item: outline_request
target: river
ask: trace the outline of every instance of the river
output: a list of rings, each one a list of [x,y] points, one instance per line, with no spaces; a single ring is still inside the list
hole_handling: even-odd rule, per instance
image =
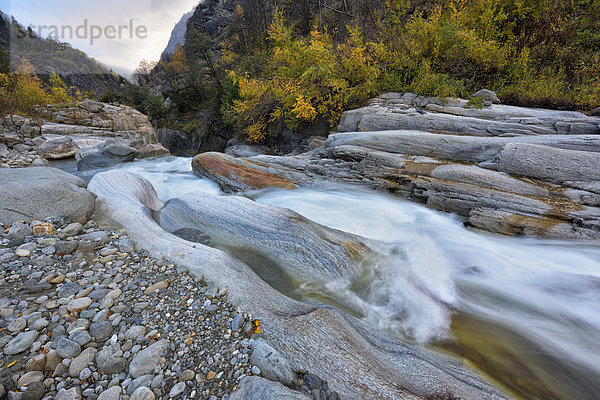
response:
[[[361,318],[393,335],[459,356],[520,397],[528,399],[600,399],[600,243],[497,237],[466,230],[459,217],[435,211],[390,195],[360,188],[333,184],[307,189],[257,192],[251,196],[258,202],[291,209],[319,223],[386,243],[387,262],[380,266],[373,266],[361,283],[350,287],[333,282],[323,287],[302,281],[295,288],[294,296],[310,301],[317,299],[343,305]],[[144,176],[152,183],[163,201],[181,194],[198,191],[222,195],[216,183],[192,175],[190,158],[164,157],[138,161],[118,167]],[[54,165],[89,180],[94,173],[76,173],[73,162]],[[269,283],[277,286],[277,279],[269,279]]]

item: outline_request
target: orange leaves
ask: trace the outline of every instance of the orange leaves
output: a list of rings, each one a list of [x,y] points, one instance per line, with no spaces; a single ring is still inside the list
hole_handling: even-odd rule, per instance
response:
[[[187,56],[185,51],[179,42],[176,46],[172,56],[172,61],[168,64],[167,68],[175,75],[182,74],[188,72],[187,60]]]

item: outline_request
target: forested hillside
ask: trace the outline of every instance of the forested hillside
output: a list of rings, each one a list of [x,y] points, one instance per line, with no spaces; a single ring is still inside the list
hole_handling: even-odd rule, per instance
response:
[[[295,129],[312,124],[327,123],[332,129],[344,109],[358,106],[370,97],[384,91],[408,91],[441,97],[456,96],[464,97],[484,87],[496,91],[504,103],[552,108],[591,110],[600,104],[600,0],[467,0],[409,1],[404,0],[270,1],[239,0],[222,2],[208,1],[200,5],[189,22],[185,47],[176,50],[171,58],[159,64],[155,72],[160,76],[163,96],[171,98],[178,115],[211,109],[230,126],[242,131],[253,141],[264,141],[274,126]]]

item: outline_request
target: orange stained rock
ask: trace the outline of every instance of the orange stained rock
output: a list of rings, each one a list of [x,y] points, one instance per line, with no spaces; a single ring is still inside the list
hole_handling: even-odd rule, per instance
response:
[[[295,189],[296,185],[289,180],[277,174],[266,172],[259,169],[257,165],[250,161],[231,158],[222,154],[216,153],[206,153],[195,156],[194,165],[202,171],[209,175],[218,176],[222,176],[232,180],[246,185],[254,189],[261,189],[270,187],[274,187],[290,189]]]

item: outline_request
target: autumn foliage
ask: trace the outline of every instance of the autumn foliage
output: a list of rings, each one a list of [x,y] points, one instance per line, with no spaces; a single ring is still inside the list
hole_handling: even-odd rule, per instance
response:
[[[230,83],[225,89],[222,110],[226,120],[241,130],[254,142],[267,140],[270,126],[283,123],[293,129],[303,125],[325,121],[334,129],[343,110],[360,105],[368,98],[380,92],[394,90],[443,97],[464,97],[482,88],[494,89],[505,103],[532,106],[589,110],[600,105],[600,18],[600,0],[443,0],[437,1],[358,0],[333,3],[338,10],[317,9],[309,2],[282,1],[262,34],[259,28],[262,22],[257,16],[260,2],[243,2],[236,10],[231,37],[222,43],[223,55],[220,67],[227,70]]]
[[[69,102],[75,101],[81,99],[81,93],[73,88],[68,88],[58,74],[54,72],[50,74],[48,84],[43,84],[39,77],[35,73],[34,67],[25,59],[14,73],[0,73],[0,111],[4,114],[10,113],[25,114],[29,114],[34,110],[36,106],[49,104]]]

